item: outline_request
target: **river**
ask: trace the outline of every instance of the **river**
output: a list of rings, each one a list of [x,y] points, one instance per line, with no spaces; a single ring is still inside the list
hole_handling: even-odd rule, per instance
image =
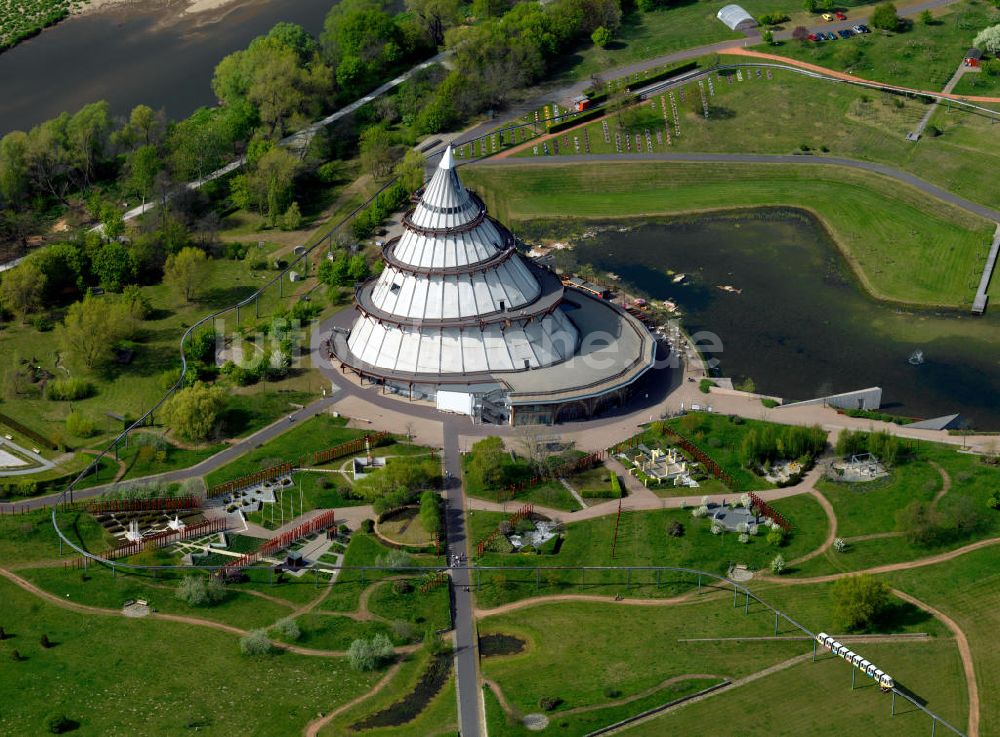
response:
[[[144,103],[156,109],[164,108],[171,118],[184,118],[199,106],[216,104],[210,84],[215,65],[227,54],[246,47],[251,39],[266,32],[278,21],[296,22],[314,34],[321,32],[324,17],[336,0],[247,0],[215,12],[214,16],[201,13],[177,18],[177,9],[157,0],[150,0],[138,8],[131,5],[75,16],[0,55],[0,135],[14,129],[27,129],[66,110],[72,112],[88,103],[103,99],[108,101],[114,115],[125,115],[135,104]]]
[[[862,291],[827,232],[809,213],[793,210],[761,210],[756,217],[733,213],[644,224],[621,233],[616,227],[601,228],[594,237],[575,239],[574,250],[559,252],[568,267],[575,260],[621,276],[622,280],[653,299],[675,299],[684,314],[683,322],[689,332],[709,331],[719,336],[724,350],[717,354],[720,375],[739,381],[752,376],[758,391],[796,400],[873,386],[883,387],[883,409],[900,415],[928,418],[959,412],[978,429],[1000,429],[1000,304],[982,319],[960,312],[905,311],[873,300]],[[913,366],[908,360],[917,349],[923,351],[924,363]],[[682,284],[675,283],[667,270],[688,274]],[[727,284],[743,291],[739,295],[718,289]]]

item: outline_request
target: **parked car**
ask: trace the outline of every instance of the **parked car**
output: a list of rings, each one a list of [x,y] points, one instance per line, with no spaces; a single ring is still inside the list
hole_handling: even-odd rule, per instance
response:
[[[863,32],[860,25],[854,25],[853,27],[852,25],[852,29],[856,34],[860,34],[863,33]]]
[[[859,24],[858,28],[860,29],[860,33],[865,34],[870,33],[870,31],[869,27],[863,24]]]
[[[838,39],[838,37],[834,34],[830,32],[827,32],[826,35],[827,40],[834,41]]]
[[[809,34],[807,38],[808,38],[809,41],[816,42],[821,40],[817,34],[813,33],[814,34]]]
[[[825,13],[821,15],[824,20],[829,22],[834,20],[834,18],[832,14],[828,13]]]
[[[846,20],[847,18],[846,14],[839,10],[834,13],[835,17],[839,20]]]
[[[846,29],[842,29],[837,32],[841,38],[845,39],[849,38],[854,35],[853,31]]]

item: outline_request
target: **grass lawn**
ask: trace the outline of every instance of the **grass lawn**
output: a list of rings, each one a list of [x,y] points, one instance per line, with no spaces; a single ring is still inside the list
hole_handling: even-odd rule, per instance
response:
[[[1000,528],[1000,514],[986,509],[986,500],[1000,482],[1000,469],[982,464],[977,456],[959,453],[953,446],[929,443],[917,443],[916,459],[895,466],[889,479],[855,485],[822,479],[816,486],[831,503],[838,519],[838,536],[848,538],[848,549],[843,553],[831,551],[802,565],[797,575],[819,575],[836,571],[858,570],[892,562],[917,559],[966,545],[978,539],[995,536]],[[937,509],[946,514],[964,504],[981,514],[982,524],[979,530],[938,546],[928,547],[914,544],[900,536],[853,541],[849,537],[896,532],[896,512],[915,500],[930,502],[943,487],[940,473],[929,464],[931,460],[946,469],[951,481],[951,490],[938,502]]]
[[[738,724],[740,737],[797,737],[801,735],[832,737],[857,732],[897,737],[930,734],[930,718],[902,699],[896,699],[896,716],[890,716],[890,697],[880,693],[872,680],[859,677],[855,691],[850,691],[851,667],[840,659],[828,654],[815,663],[807,660],[736,689],[685,707],[622,732],[630,737],[650,737],[668,734],[695,734],[716,737],[728,737],[734,734],[733,725]],[[896,681],[927,701],[927,707],[961,728],[965,727],[967,699],[960,658],[952,641],[936,641],[858,645],[865,656],[893,675]],[[948,731],[938,726],[937,735]]]
[[[338,612],[353,612],[357,610],[361,593],[373,583],[392,575],[392,571],[368,571],[344,570],[340,574],[331,592],[319,606],[320,610]],[[373,536],[360,532],[354,532],[344,556],[343,566],[373,566],[378,564],[378,559],[392,551]],[[409,560],[413,566],[438,565],[443,564],[443,558],[430,555],[410,555]]]
[[[832,166],[686,164],[631,161],[627,163],[504,168],[502,177],[489,167],[467,167],[463,172],[464,181],[482,194],[498,219],[516,227],[518,222],[572,214],[572,218],[633,217],[767,205],[799,206],[814,212],[824,222],[868,290],[877,297],[911,303],[952,304],[970,300],[975,288],[968,288],[970,270],[979,263],[978,255],[995,225],[883,177]]]
[[[407,593],[397,593],[390,582],[383,582],[376,585],[369,595],[368,608],[371,613],[386,620],[408,622],[418,627],[421,634],[428,628],[439,630],[451,628],[450,595],[448,585],[435,586],[426,592],[420,592],[419,587],[421,582],[418,577],[408,579],[414,587]]]
[[[423,649],[404,657],[400,671],[382,691],[355,707],[336,717],[319,733],[321,737],[335,737],[352,733],[350,726],[369,716],[379,712],[404,698],[413,691],[428,663],[429,654]],[[363,733],[367,737],[435,737],[442,734],[453,737],[457,729],[455,682],[453,673],[445,686],[435,695],[415,719],[398,726],[366,729]]]
[[[712,535],[709,520],[693,518],[688,510],[660,510],[623,513],[619,524],[614,558],[611,553],[615,529],[615,515],[566,524],[563,543],[556,555],[486,553],[480,560],[481,565],[520,566],[525,571],[485,572],[481,574],[482,587],[477,594],[480,605],[487,607],[532,596],[566,592],[641,597],[671,596],[688,590],[697,583],[695,577],[664,573],[657,587],[655,572],[635,572],[629,582],[623,572],[540,571],[536,588],[535,566],[667,566],[692,568],[724,575],[732,563],[745,563],[752,569],[766,568],[779,551],[788,561],[818,547],[827,534],[827,522],[821,507],[813,498],[803,495],[783,500],[773,506],[791,521],[794,528],[788,543],[779,549],[769,545],[761,534],[742,544],[735,533]],[[505,516],[499,513],[474,512],[470,519],[469,538],[476,542],[486,536]],[[675,520],[686,528],[683,537],[669,537],[666,531]]]
[[[102,567],[93,566],[88,569],[85,581],[82,571],[59,568],[26,569],[19,574],[38,586],[62,598],[67,598],[78,603],[118,610],[127,599],[144,598],[159,611],[196,617],[221,622],[245,629],[265,627],[290,614],[293,609],[234,589],[223,602],[211,607],[193,607],[175,597],[175,589],[180,576],[162,574],[157,578],[144,574],[120,574],[113,576],[111,571]],[[313,598],[320,592],[314,591]]]
[[[0,566],[12,566],[19,563],[58,559],[59,554],[59,540],[51,524],[51,510],[46,509],[18,515],[0,515]],[[91,551],[104,551],[112,541],[90,514],[74,512],[57,512],[60,527],[67,536]],[[72,552],[68,547],[64,550]]]
[[[864,78],[912,88],[939,91],[953,75],[976,34],[985,27],[1000,23],[1000,10],[981,0],[965,0],[954,5],[936,10],[934,25],[925,25],[917,20],[903,32],[888,34],[879,31],[834,42],[818,43],[785,42],[778,46],[758,46],[759,50],[799,59]],[[981,75],[984,86],[977,88],[977,95],[997,95],[1000,90],[1000,78],[992,78],[987,89],[985,75]]]
[[[433,538],[424,528],[419,518],[419,509],[415,507],[409,507],[378,524],[378,530],[382,535],[395,542],[416,547],[422,547],[433,543]]]
[[[307,420],[227,465],[207,475],[205,481],[210,486],[248,474],[265,467],[296,459],[306,453],[331,447],[364,435],[364,431],[346,428],[347,418],[318,415]]]
[[[0,671],[0,688],[18,698],[0,711],[0,733],[25,735],[44,733],[43,718],[56,711],[80,723],[79,736],[176,735],[192,730],[205,735],[253,734],[258,737],[281,736],[301,732],[318,711],[327,711],[366,692],[380,677],[379,673],[359,674],[348,667],[347,659],[316,658],[286,654],[256,658],[240,656],[236,636],[205,628],[161,621],[94,616],[65,611],[38,600],[5,581],[0,581],[0,616],[13,638],[0,643],[5,665]],[[46,651],[39,646],[40,635],[46,634],[57,646]],[[9,654],[15,647],[26,660],[12,664]]]
[[[507,500],[511,513],[522,504],[530,503],[568,512],[576,511],[582,508],[570,492],[557,480],[549,480],[517,491],[514,499],[507,499],[505,491],[484,487],[473,478],[470,474],[466,473],[463,480],[465,492],[470,496],[495,502]],[[462,458],[463,468],[467,468],[471,457],[467,455]]]
[[[1000,676],[1000,657],[994,644],[996,631],[1000,625],[1000,572],[997,568],[997,554],[995,549],[986,549],[965,555],[953,561],[929,567],[890,574],[883,577],[888,583],[938,609],[955,620],[968,639],[972,651],[975,670],[981,698],[981,735],[997,734],[1000,729],[1000,703],[990,695]],[[964,726],[964,719],[959,719],[958,726]]]

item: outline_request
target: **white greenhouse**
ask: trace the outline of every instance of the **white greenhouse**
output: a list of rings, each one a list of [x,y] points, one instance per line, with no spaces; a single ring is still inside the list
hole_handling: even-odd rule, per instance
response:
[[[741,6],[735,4],[731,4],[722,8],[717,15],[718,19],[728,26],[732,31],[746,31],[754,28],[758,25],[755,19]]]

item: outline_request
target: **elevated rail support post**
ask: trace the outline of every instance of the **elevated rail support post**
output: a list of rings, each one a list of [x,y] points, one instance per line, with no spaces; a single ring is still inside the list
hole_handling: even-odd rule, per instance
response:
[[[734,583],[734,591],[733,608],[734,608],[738,605],[737,603],[737,599],[738,591],[737,584]]]
[[[935,737],[936,724],[937,720],[936,718],[932,716],[932,724],[931,737]]]
[[[540,569],[536,566],[535,573],[535,586],[536,592],[540,587]]]
[[[750,598],[749,594],[749,590],[746,591],[745,606],[745,614],[748,614],[749,610],[749,602]]]
[[[852,683],[851,688],[852,692],[855,689],[856,669],[855,669],[852,664]]]
[[[813,648],[812,661],[814,662],[816,661],[817,653],[817,643],[815,639],[813,641]]]
[[[777,636],[779,631],[779,614],[777,610],[775,610],[775,627],[774,632],[775,636]]]
[[[894,690],[892,691],[891,708],[891,715],[894,716],[895,714],[895,703],[896,691]]]
[[[697,585],[698,589],[698,594],[701,594],[702,580],[701,574],[699,574],[698,577]]]

